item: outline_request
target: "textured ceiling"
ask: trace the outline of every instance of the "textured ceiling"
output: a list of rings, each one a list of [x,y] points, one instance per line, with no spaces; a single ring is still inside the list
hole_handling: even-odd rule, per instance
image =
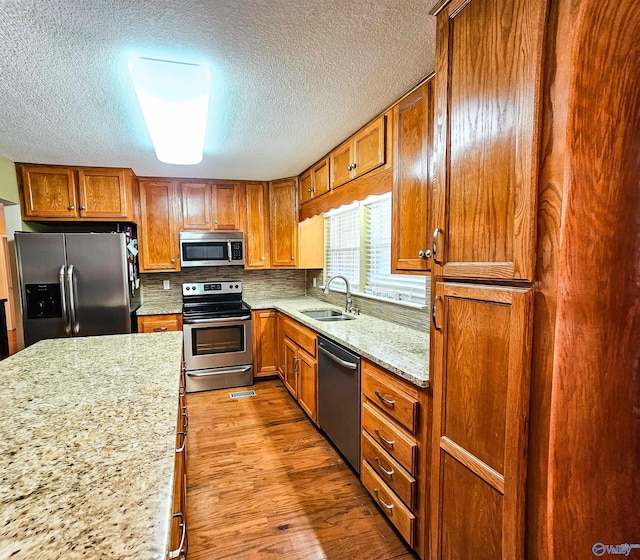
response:
[[[300,173],[432,71],[434,66],[435,18],[427,14],[436,0],[72,0],[0,0],[0,153],[14,161],[77,165],[131,167],[139,175],[252,179],[271,179]],[[203,163],[195,166],[173,166],[160,163],[155,156],[126,68],[129,56],[134,55],[209,63],[214,81]]]

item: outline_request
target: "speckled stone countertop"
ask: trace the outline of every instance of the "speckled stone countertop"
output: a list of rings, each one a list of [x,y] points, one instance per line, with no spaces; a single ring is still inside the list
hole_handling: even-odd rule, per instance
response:
[[[4,419],[0,426],[0,559],[158,559],[165,559],[169,545],[176,430],[182,349],[182,332],[73,338],[42,341],[0,362],[0,396]]]
[[[154,315],[177,314],[182,313],[182,303],[172,303],[170,300],[165,303],[143,303],[136,312],[136,316]]]
[[[381,320],[370,316],[360,315],[349,321],[323,322],[315,320],[301,313],[301,311],[319,309],[334,309],[338,311],[345,310],[310,296],[297,298],[268,300],[244,300],[254,309],[276,309],[366,358],[414,384],[420,387],[429,387],[429,334],[390,322]]]

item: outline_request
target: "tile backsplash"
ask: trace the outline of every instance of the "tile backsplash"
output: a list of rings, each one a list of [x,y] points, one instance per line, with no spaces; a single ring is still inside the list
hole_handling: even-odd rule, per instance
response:
[[[242,280],[244,297],[253,299],[293,297],[305,295],[305,270],[245,270],[240,267],[231,266],[229,267],[200,267],[183,270],[177,273],[153,273],[141,274],[142,297],[144,303],[172,303],[181,304],[182,300],[181,284],[185,282],[201,282],[213,280]],[[170,280],[170,290],[163,289],[163,280]]]

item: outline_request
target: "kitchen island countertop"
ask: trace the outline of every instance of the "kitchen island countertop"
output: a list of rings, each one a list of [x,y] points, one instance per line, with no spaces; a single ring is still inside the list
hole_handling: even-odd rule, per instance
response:
[[[72,338],[42,341],[0,362],[0,399],[3,404],[4,419],[0,432],[3,444],[0,454],[0,559],[108,558],[165,559],[169,544],[176,431],[182,350],[182,332]]]
[[[364,315],[359,315],[348,321],[323,322],[312,319],[300,312],[305,310],[332,309],[342,312],[344,309],[312,297],[305,296],[285,299],[244,299],[253,309],[276,309],[314,330],[341,344],[419,387],[429,387],[429,334],[387,321]]]

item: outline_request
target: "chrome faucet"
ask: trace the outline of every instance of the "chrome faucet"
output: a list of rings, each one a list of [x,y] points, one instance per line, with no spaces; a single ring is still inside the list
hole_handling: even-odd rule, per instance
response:
[[[348,280],[345,276],[341,275],[336,275],[329,278],[326,283],[323,293],[325,294],[329,294],[329,288],[330,284],[333,280],[337,278],[341,279],[345,282],[346,286],[346,299],[345,312],[349,312],[352,302],[352,298],[350,284]]]

